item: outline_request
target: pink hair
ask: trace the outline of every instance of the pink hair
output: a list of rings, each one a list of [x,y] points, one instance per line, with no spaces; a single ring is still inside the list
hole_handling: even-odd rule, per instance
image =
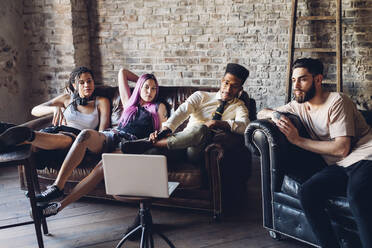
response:
[[[125,105],[123,112],[119,121],[119,123],[123,126],[125,126],[128,122],[134,118],[138,110],[138,107],[140,99],[140,93],[144,83],[149,79],[153,79],[155,81],[156,87],[156,94],[152,102],[146,103],[143,107],[151,114],[153,122],[153,125],[155,130],[159,130],[160,128],[160,122],[159,117],[157,111],[157,105],[154,103],[157,98],[159,89],[159,86],[156,77],[152,74],[143,74],[137,81],[137,82],[133,91],[128,101]]]

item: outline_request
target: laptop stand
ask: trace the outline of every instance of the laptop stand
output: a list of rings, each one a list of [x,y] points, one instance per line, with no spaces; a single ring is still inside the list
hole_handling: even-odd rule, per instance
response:
[[[135,233],[138,229],[142,229],[140,245],[140,248],[154,248],[154,245],[153,234],[157,234],[167,243],[169,247],[174,248],[176,247],[172,244],[172,243],[165,235],[154,229],[154,227],[151,214],[150,213],[151,200],[147,198],[143,198],[139,200],[140,207],[139,211],[140,223],[140,224],[124,236],[121,240],[116,247],[116,248],[120,248],[124,243],[125,241],[129,239],[131,235],[135,235]]]

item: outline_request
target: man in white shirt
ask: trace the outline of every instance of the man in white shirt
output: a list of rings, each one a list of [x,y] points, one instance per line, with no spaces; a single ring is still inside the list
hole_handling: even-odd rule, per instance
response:
[[[166,147],[170,150],[181,149],[187,148],[188,157],[192,160],[198,160],[201,151],[204,147],[213,133],[213,131],[218,129],[243,134],[249,122],[249,114],[244,102],[237,98],[243,89],[243,85],[249,74],[248,70],[239,64],[229,63],[226,68],[225,74],[221,81],[220,91],[216,92],[208,92],[198,91],[192,94],[175,112],[162,126],[162,130],[160,133],[156,131],[150,135],[150,142],[146,141],[127,142],[122,145],[122,152],[130,152],[141,153],[152,146],[159,147]],[[189,117],[190,118],[186,128],[182,132],[173,133],[177,128],[180,125]]]
[[[293,66],[292,80],[295,100],[283,106],[274,109],[264,109],[258,113],[258,119],[271,118],[291,143],[311,152],[321,154],[328,166],[319,172],[315,174],[302,185],[300,191],[300,200],[307,219],[322,247],[340,247],[340,243],[337,239],[332,229],[331,223],[325,210],[326,201],[329,197],[346,193],[350,206],[351,211],[356,221],[360,238],[364,247],[372,247],[372,202],[369,197],[372,191],[372,131],[349,97],[341,93],[323,91],[321,83],[323,79],[323,64],[318,59],[304,58],[296,60]],[[289,119],[277,111],[288,112],[298,115],[311,138],[301,137],[296,128]]]

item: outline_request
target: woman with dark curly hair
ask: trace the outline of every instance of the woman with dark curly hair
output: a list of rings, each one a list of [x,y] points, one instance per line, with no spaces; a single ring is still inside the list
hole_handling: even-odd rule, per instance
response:
[[[35,131],[25,126],[17,126],[13,124],[5,123],[0,123],[0,152],[10,150],[19,144],[31,144],[35,147],[47,150],[64,149],[69,148],[82,129],[97,129],[101,131],[109,127],[110,123],[110,104],[108,99],[104,97],[94,96],[95,84],[92,71],[85,67],[77,67],[71,72],[68,83],[67,92],[37,106],[32,109],[32,115],[39,117],[53,113],[53,126],[43,129],[40,131]]]

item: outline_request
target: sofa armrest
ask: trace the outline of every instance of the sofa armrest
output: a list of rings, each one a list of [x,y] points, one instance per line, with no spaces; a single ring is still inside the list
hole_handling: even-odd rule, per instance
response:
[[[263,173],[271,171],[272,181],[274,191],[280,191],[280,189],[284,175],[288,175],[293,178],[301,182],[305,181],[315,173],[326,166],[325,162],[320,155],[305,150],[288,142],[285,136],[270,119],[263,119],[252,122],[247,128],[245,132],[245,143],[247,147],[257,154],[261,154],[261,164]],[[305,128],[297,116],[287,113],[283,113],[289,118],[299,131],[300,136],[308,138],[308,135]]]
[[[268,119],[262,119],[251,122],[248,126],[245,132],[245,144],[255,155],[260,155],[261,163],[261,173],[264,190],[267,194],[271,195],[270,191],[280,191],[281,186],[284,174],[282,167],[281,169],[282,162],[288,154],[288,148],[290,144],[272,121]]]
[[[221,162],[224,155],[224,150],[220,144],[214,143],[207,146],[205,150],[205,168],[209,186],[211,190],[211,199],[213,199],[213,209],[215,209],[214,216],[219,216],[222,212],[222,186],[221,169]]]
[[[48,126],[52,124],[53,115],[48,115],[46,116],[40,117],[36,119],[24,123],[20,126],[26,126],[34,130],[39,130]]]
[[[205,150],[205,169],[209,186],[212,190],[212,198],[215,209],[220,209],[222,212],[222,200],[230,190],[236,186],[242,186],[246,181],[250,175],[251,171],[251,154],[248,149],[244,145],[244,135],[235,134],[230,132],[222,132],[214,135],[212,143],[207,146]],[[240,189],[235,189],[235,191]]]

